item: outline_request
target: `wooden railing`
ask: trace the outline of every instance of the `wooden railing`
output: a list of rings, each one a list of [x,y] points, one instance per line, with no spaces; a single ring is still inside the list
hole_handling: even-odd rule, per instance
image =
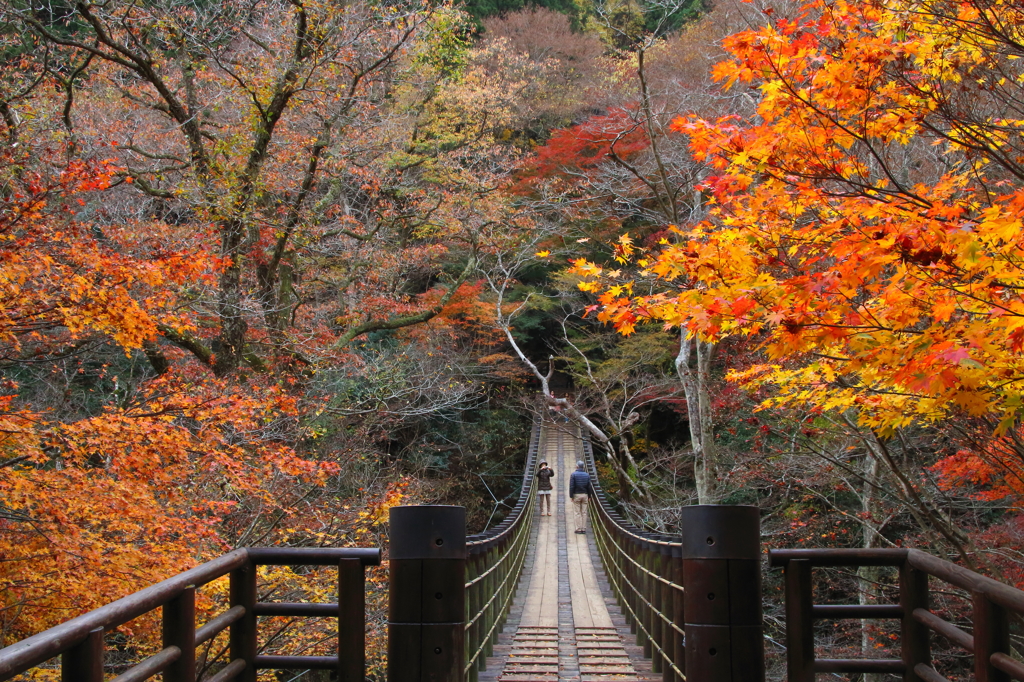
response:
[[[686,679],[685,670],[683,617],[684,596],[681,542],[672,540],[669,536],[645,535],[629,530],[621,518],[616,518],[602,503],[594,504],[592,517],[596,543],[611,586],[636,638],[637,644],[643,647],[645,657],[652,658],[652,672],[662,673],[664,682],[682,682]]]
[[[205,678],[205,682],[255,682],[258,670],[303,668],[334,671],[342,682],[361,682],[364,678],[364,566],[380,565],[380,550],[361,548],[246,548],[237,550],[0,650],[0,682],[9,679],[60,655],[62,682],[104,682],[104,634],[158,608],[162,610],[163,648],[117,677],[112,682],[138,682],[162,673],[164,682],[196,682],[196,648],[230,627],[230,657],[224,668]],[[326,617],[337,618],[338,652],[336,656],[279,656],[258,654],[257,618],[261,616]],[[310,566],[338,566],[338,603],[297,603],[259,602],[257,596],[257,567],[261,565]],[[230,608],[200,626],[196,621],[196,589],[228,574],[230,582]]]
[[[1010,679],[1024,680],[1024,664],[1013,656],[1010,645],[1010,615],[1024,616],[1024,592],[915,549],[811,549],[807,550],[774,550],[769,553],[771,565],[784,568],[785,574],[786,628],[788,680],[792,682],[813,682],[817,673],[858,673],[883,672],[902,675],[905,682],[950,682],[932,666],[931,633],[937,634],[974,657],[974,679],[980,682],[1003,682]],[[897,659],[817,659],[815,653],[813,621],[825,619],[895,619],[900,621],[901,658]],[[813,604],[812,567],[856,567],[885,565],[899,570],[899,600],[892,604]],[[965,590],[971,601],[972,634],[944,620],[930,609],[931,579]]]

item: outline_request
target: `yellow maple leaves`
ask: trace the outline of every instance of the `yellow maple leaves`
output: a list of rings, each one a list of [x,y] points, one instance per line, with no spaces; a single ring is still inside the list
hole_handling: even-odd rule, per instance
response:
[[[985,26],[1021,26],[1019,13],[1004,5],[954,2],[939,6],[892,0],[883,3],[809,2],[799,19],[736,34],[725,42],[733,58],[716,66],[714,74],[727,88],[746,83],[759,89],[758,120],[678,118],[671,127],[688,135],[694,155],[711,166],[703,187],[711,202],[711,221],[679,230],[676,243],[662,243],[654,253],[639,253],[628,234],[613,245],[617,262],[634,266],[634,277],[656,277],[656,295],[631,298],[629,288],[592,263],[577,262],[572,270],[583,278],[581,289],[602,293],[600,317],[628,332],[643,318],[686,327],[702,336],[757,335],[769,357],[782,362],[735,375],[736,381],[773,388],[766,405],[810,404],[827,409],[855,408],[866,424],[885,432],[918,420],[940,419],[954,410],[1015,420],[1023,402],[1017,384],[1024,380],[1022,310],[1017,291],[1024,287],[1024,190],[1015,179],[1024,125],[1006,112],[1024,95],[1019,80],[990,74],[994,67],[1011,74],[1005,37]],[[992,114],[948,106],[951,91],[965,99],[985,97]]]

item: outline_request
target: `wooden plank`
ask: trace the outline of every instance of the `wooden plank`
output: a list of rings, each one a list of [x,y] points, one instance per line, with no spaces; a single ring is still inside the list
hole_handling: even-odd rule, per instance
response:
[[[581,646],[577,648],[577,656],[605,656],[628,657],[628,654],[623,647],[603,647]]]

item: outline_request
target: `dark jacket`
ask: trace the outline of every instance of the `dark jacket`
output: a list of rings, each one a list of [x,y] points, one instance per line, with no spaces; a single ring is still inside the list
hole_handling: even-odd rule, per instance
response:
[[[581,470],[576,470],[571,475],[569,481],[569,497],[571,498],[576,494],[585,494],[589,495],[590,481],[589,474]]]
[[[554,471],[549,467],[544,467],[539,470],[537,474],[538,484],[538,490],[552,490],[551,478],[554,476]]]

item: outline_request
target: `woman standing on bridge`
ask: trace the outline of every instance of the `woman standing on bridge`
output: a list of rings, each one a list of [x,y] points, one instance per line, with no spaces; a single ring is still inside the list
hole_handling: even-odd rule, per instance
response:
[[[551,516],[551,500],[552,488],[551,480],[554,475],[554,471],[548,465],[547,461],[542,461],[537,475],[538,481],[538,490],[540,515],[544,515]],[[545,508],[548,510],[545,515]]]

